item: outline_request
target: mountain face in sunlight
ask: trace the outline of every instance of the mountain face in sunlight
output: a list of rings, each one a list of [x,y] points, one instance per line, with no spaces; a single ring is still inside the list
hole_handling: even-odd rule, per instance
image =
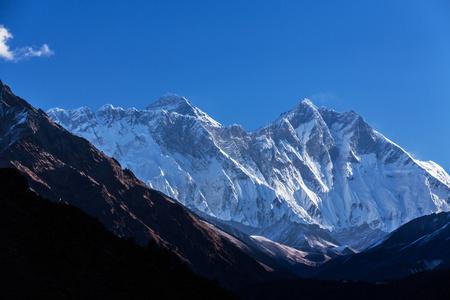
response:
[[[158,192],[151,189],[135,177],[130,170],[123,169],[116,160],[105,155],[86,140],[72,134],[50,120],[43,110],[37,110],[24,100],[14,95],[8,86],[1,84],[0,103],[0,167],[14,167],[27,177],[30,188],[41,196],[55,202],[65,202],[78,207],[92,216],[96,216],[107,228],[119,236],[129,237],[133,236],[139,244],[146,245],[150,239],[154,239],[160,245],[173,250],[192,267],[194,271],[211,278],[217,278],[223,284],[233,287],[249,280],[264,281],[274,276],[255,260],[251,258],[226,239],[220,236],[212,229],[180,205]]]
[[[282,230],[288,233],[295,224],[314,224],[333,233],[333,237],[339,242],[361,250],[408,221],[426,214],[450,210],[450,177],[438,164],[415,160],[401,148],[374,130],[354,110],[340,113],[324,108],[318,109],[310,100],[304,100],[292,109],[280,115],[278,119],[257,131],[247,132],[240,125],[222,126],[184,98],[168,94],[143,110],[115,108],[106,104],[96,113],[86,107],[73,110],[51,109],[47,113],[51,119],[73,133],[89,140],[97,147],[131,170],[149,186],[166,194],[188,207],[218,219],[258,229],[269,228],[282,221],[293,223]],[[284,243],[292,238],[288,237],[277,239],[278,233],[263,230],[268,238]]]

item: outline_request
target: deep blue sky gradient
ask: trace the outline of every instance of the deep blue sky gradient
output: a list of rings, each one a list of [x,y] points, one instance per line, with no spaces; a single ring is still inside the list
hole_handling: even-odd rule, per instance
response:
[[[15,37],[8,43],[11,48],[47,43],[56,55],[31,59],[14,63],[0,60],[0,77],[18,95],[44,110],[57,106],[68,109],[87,106],[95,110],[107,103],[126,108],[133,107],[142,109],[168,91],[183,96],[223,125],[240,124],[247,130],[253,130],[273,120],[304,98],[309,98],[317,105],[340,111],[354,109],[376,129],[419,159],[436,161],[450,172],[450,5],[448,1],[243,1],[127,1],[112,3],[117,1],[0,1],[0,21]]]

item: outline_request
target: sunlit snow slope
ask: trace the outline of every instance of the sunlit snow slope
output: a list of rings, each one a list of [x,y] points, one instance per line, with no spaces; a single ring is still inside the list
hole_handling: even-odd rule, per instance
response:
[[[450,210],[450,176],[436,163],[417,161],[401,148],[374,130],[354,110],[340,113],[324,108],[319,109],[306,99],[268,125],[254,132],[246,132],[240,125],[224,126],[215,121],[184,98],[173,95],[166,95],[143,110],[115,108],[106,104],[96,113],[85,107],[73,110],[51,109],[47,113],[53,120],[72,132],[87,139],[108,155],[115,157],[124,167],[130,169],[152,188],[157,189],[174,198],[190,208],[194,208],[223,220],[230,220],[255,227],[267,227],[280,220],[319,225],[324,228],[335,231],[363,226],[390,232],[411,219],[434,212]]]

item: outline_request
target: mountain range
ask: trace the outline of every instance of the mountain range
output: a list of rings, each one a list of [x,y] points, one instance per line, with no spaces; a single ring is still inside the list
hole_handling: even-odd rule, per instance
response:
[[[233,289],[246,298],[258,297],[266,299],[275,294],[288,298],[302,293],[315,297],[329,298],[333,291],[340,291],[350,299],[369,296],[376,298],[388,291],[394,291],[391,298],[398,298],[405,286],[414,287],[407,297],[427,294],[448,295],[449,291],[441,284],[447,281],[450,257],[448,224],[450,220],[448,210],[448,174],[433,162],[420,162],[372,129],[354,112],[337,113],[316,107],[307,99],[269,125],[254,132],[246,132],[238,125],[223,127],[184,99],[173,95],[165,96],[144,110],[114,108],[110,105],[105,106],[96,114],[86,108],[69,111],[54,109],[46,113],[13,94],[10,88],[0,81],[0,168],[11,167],[18,170],[26,180],[13,171],[1,171],[3,187],[0,200],[9,207],[23,204],[12,202],[8,189],[21,188],[15,201],[27,198],[31,210],[15,209],[18,220],[8,217],[1,223],[0,234],[23,230],[26,235],[54,236],[53,225],[45,225],[49,233],[35,233],[59,211],[48,212],[40,197],[62,204],[70,204],[95,217],[117,236],[131,239],[144,246],[153,240],[159,247],[172,250],[197,273],[210,278],[217,278],[222,285]],[[36,265],[26,256],[16,255],[27,251],[14,242],[6,247],[8,259],[15,260],[9,266],[22,277]],[[93,144],[58,125],[49,116],[59,123],[73,123],[82,133],[94,135]],[[384,280],[382,285],[327,282],[322,279]],[[77,247],[87,241],[77,232],[72,243],[69,239],[56,238],[55,245],[60,246],[63,240]],[[38,225],[35,229],[21,222],[26,216]],[[54,274],[44,267],[43,276],[54,282]],[[140,180],[133,174],[141,172],[155,176]],[[73,212],[77,217],[68,223],[85,222],[85,217]],[[398,283],[390,281],[420,272],[416,275]],[[167,190],[158,191],[154,189],[162,181]],[[77,258],[81,264],[88,264],[86,256]],[[297,277],[316,277],[322,280],[305,280]],[[228,191],[233,194],[217,205]],[[268,208],[267,197],[276,196]],[[95,147],[96,142],[104,146],[102,151]],[[112,148],[114,157],[106,155]]]
[[[126,240],[119,238],[108,231],[97,220],[72,206],[64,203],[56,204],[43,199],[28,189],[27,179],[14,168],[0,169],[0,238],[2,242],[0,268],[0,292],[3,299],[32,298],[81,298],[138,299],[150,297],[156,299],[237,299],[232,293],[220,288],[216,282],[209,281],[195,274],[186,267],[173,252],[155,247],[156,243],[150,242],[145,248],[137,246],[132,238]],[[304,279],[281,280],[240,288],[237,292],[245,299],[271,299],[275,298],[292,299],[329,299],[331,295],[337,294],[346,299],[378,299],[382,297],[386,299],[421,299],[425,297],[436,299],[446,299],[449,292],[447,282],[450,275],[448,271],[439,270],[420,273],[410,278],[391,283],[375,284],[356,282],[323,281]],[[443,214],[433,218],[432,223],[440,223],[449,216]],[[428,222],[417,222],[424,225]]]
[[[276,272],[285,272],[265,266],[241,251],[236,245],[220,235],[213,229],[179,204],[147,186],[135,177],[130,170],[122,168],[116,160],[105,155],[86,140],[72,134],[53,122],[42,110],[37,110],[23,99],[14,95],[9,87],[0,83],[0,167],[12,167],[18,170],[27,178],[30,188],[42,197],[55,202],[67,203],[77,207],[96,218],[115,234],[126,238],[134,237],[139,245],[146,245],[152,238],[162,247],[171,249],[190,265],[195,272],[210,278],[218,278],[222,284],[230,287],[253,281],[258,282],[281,277]]]
[[[164,193],[189,208],[228,223],[250,234],[257,234],[295,248],[301,247],[297,235],[298,224],[315,225],[329,233],[338,243],[362,250],[405,223],[417,217],[450,209],[450,176],[436,163],[416,160],[404,150],[373,129],[354,110],[340,113],[324,108],[319,109],[306,99],[271,123],[255,131],[247,132],[240,125],[223,126],[182,97],[167,94],[143,110],[115,108],[111,105],[104,105],[96,113],[86,107],[71,110],[51,109],[46,113],[51,119],[76,135],[86,138],[96,147],[117,160],[149,186]]]

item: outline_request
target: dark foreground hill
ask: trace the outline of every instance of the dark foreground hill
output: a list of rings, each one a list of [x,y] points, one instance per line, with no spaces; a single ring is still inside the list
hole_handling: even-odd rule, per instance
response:
[[[150,239],[154,239],[158,245],[171,249],[187,262],[196,273],[211,278],[217,278],[221,284],[231,287],[260,282],[281,277],[272,269],[267,268],[243,252],[239,248],[216,232],[179,204],[151,189],[135,177],[131,171],[122,168],[118,162],[97,149],[86,140],[70,133],[60,126],[52,122],[42,110],[37,110],[26,101],[13,94],[9,87],[0,83],[0,167],[13,167],[19,170],[28,180],[31,189],[41,196],[54,202],[65,202],[75,206],[92,216],[98,217],[100,222],[115,234],[126,238],[133,236],[139,245],[146,245]]]
[[[229,299],[236,298],[233,294],[222,288],[216,282],[194,274],[173,252],[156,247],[156,243],[151,243],[146,247],[140,247],[131,239],[120,238],[111,233],[93,217],[70,205],[52,203],[43,199],[28,189],[27,180],[16,169],[0,169],[0,293],[3,299],[45,298],[116,299]],[[238,292],[246,299],[330,299],[330,297],[350,299],[448,299],[449,293],[450,271],[439,270],[426,272],[392,283],[372,284],[366,283],[302,279],[284,280],[246,287]]]
[[[236,298],[232,293],[220,287],[218,283],[195,274],[172,251],[158,248],[154,242],[145,247],[137,246],[133,238],[127,239],[117,237],[109,231],[93,217],[70,205],[53,203],[40,197],[28,189],[28,181],[17,170],[10,168],[0,169],[0,297],[4,299],[47,298],[69,299],[73,298],[84,299],[229,299]]]
[[[296,299],[309,300],[334,299],[357,300],[363,299],[366,300],[401,300],[422,299],[445,300],[450,299],[450,270],[432,270],[416,274],[397,281],[372,283],[366,282],[344,281],[331,281],[312,279],[292,279],[280,280],[267,283],[254,285],[238,290],[237,293],[246,300],[256,300],[275,299],[292,300]]]
[[[360,280],[376,282],[403,278],[416,273],[428,270],[439,269],[450,269],[450,212],[440,212],[442,213],[428,215],[417,218],[403,225],[388,235],[370,248],[360,253],[351,256],[339,257],[320,267],[317,277],[323,279],[335,279]]]

